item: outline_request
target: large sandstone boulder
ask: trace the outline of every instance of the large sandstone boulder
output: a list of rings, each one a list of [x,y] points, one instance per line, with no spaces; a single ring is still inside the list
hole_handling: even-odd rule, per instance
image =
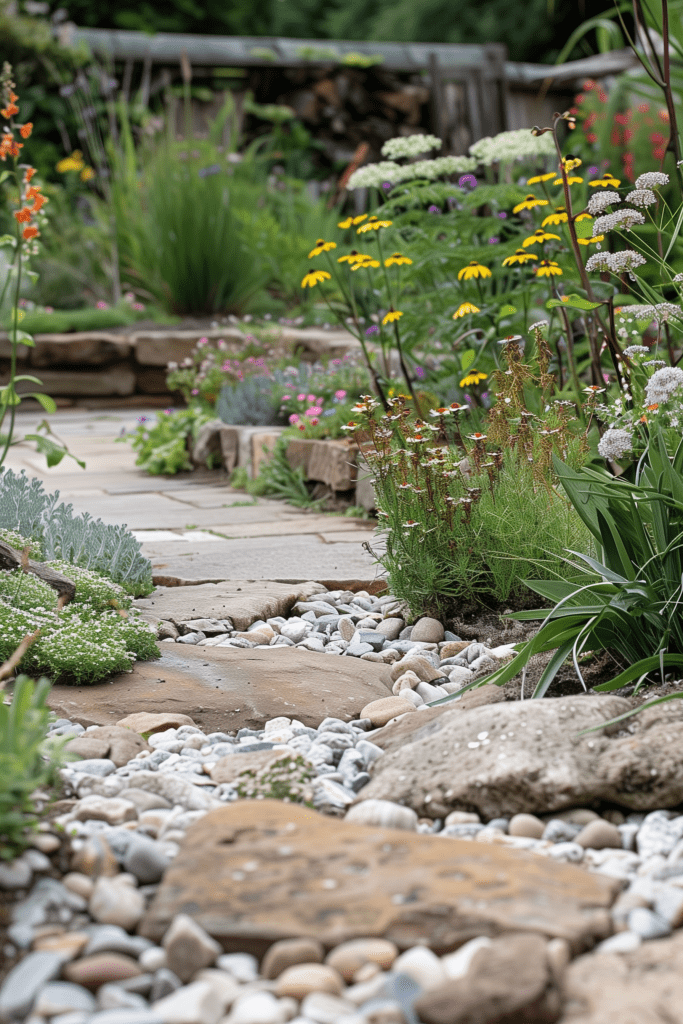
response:
[[[633,1024],[677,1024],[683,1020],[683,932],[679,931],[669,938],[649,941],[633,952],[625,954],[589,954],[574,960],[567,969],[563,981],[564,1004],[560,1024],[610,1024],[614,1022]]]
[[[48,697],[49,706],[59,714],[87,725],[110,725],[124,720],[129,726],[129,714],[142,712],[190,715],[194,723],[206,732],[238,730],[243,727],[262,728],[269,719],[281,716],[298,719],[308,726],[316,727],[327,717],[337,717],[347,721],[357,717],[366,703],[391,695],[389,666],[355,659],[327,656],[305,650],[279,646],[259,649],[208,647],[161,643],[161,658],[154,661],[136,663],[132,671],[117,675],[111,682],[86,686],[54,685]]]
[[[178,912],[187,912],[228,951],[250,951],[260,956],[273,942],[285,938],[318,938],[327,948],[358,937],[384,937],[403,949],[425,943],[439,954],[456,948],[473,937],[525,930],[566,939],[577,952],[612,930],[608,909],[621,885],[619,881],[518,850],[384,828],[347,824],[295,804],[244,800],[210,812],[191,827],[138,930],[158,942]]]
[[[677,701],[651,708],[619,725],[581,736],[583,730],[595,727],[631,709],[630,702],[616,696],[585,696],[501,703],[460,711],[457,705],[431,717],[423,726],[420,713],[410,716],[403,745],[389,743],[387,753],[375,762],[372,781],[360,792],[360,799],[388,799],[403,803],[421,815],[442,816],[455,809],[475,811],[485,819],[522,812],[544,813],[604,801],[637,810],[674,807],[683,802],[683,704]]]

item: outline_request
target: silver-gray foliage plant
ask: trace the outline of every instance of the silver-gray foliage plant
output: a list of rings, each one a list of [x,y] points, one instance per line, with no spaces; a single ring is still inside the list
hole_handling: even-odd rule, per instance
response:
[[[149,593],[153,589],[151,562],[139,553],[141,546],[125,525],[113,526],[92,518],[88,513],[74,516],[73,505],[57,504],[60,492],[46,493],[40,481],[28,478],[23,471],[19,475],[7,468],[0,476],[0,528],[11,529],[24,536],[41,542],[44,558],[48,560],[60,558],[73,564],[102,573],[121,585],[136,596]]]

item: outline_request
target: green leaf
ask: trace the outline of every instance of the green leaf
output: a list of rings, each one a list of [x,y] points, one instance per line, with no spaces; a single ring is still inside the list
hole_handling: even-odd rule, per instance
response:
[[[85,470],[87,464],[70,453],[66,448],[39,434],[27,434],[24,439],[35,441],[37,451],[46,456],[47,464],[49,468],[58,465],[66,455],[72,458]]]
[[[26,345],[28,347],[34,347],[35,343],[33,336],[24,331],[17,330],[16,333],[12,332],[12,341],[16,338],[16,342]]]
[[[0,247],[8,245],[16,248],[17,240],[13,235],[9,234],[5,234],[0,237]]]
[[[11,172],[8,170],[4,170],[0,175],[0,184],[1,184],[9,177]]]
[[[606,303],[600,302],[591,302],[576,294],[571,294],[562,300],[555,299],[551,299],[546,302],[546,308],[550,309],[558,307],[564,307],[586,311],[590,311]]]
[[[21,397],[16,392],[11,384],[10,384],[0,388],[0,406],[18,406],[21,401]]]
[[[52,397],[42,393],[30,393],[24,397],[34,398],[42,407],[47,413],[54,413],[57,409],[57,405]]]
[[[517,312],[517,308],[512,305],[504,305],[498,312],[500,317],[504,317],[513,315]]]
[[[571,652],[576,638],[573,636],[556,650],[544,670],[534,690],[532,698],[543,698],[558,672]]]
[[[27,381],[38,385],[42,385],[42,381],[34,376],[28,375],[18,375],[14,377],[14,382],[15,384],[20,381]]]
[[[468,349],[462,354],[461,361],[461,368],[463,372],[467,371],[474,361],[476,356],[476,353],[474,349]]]

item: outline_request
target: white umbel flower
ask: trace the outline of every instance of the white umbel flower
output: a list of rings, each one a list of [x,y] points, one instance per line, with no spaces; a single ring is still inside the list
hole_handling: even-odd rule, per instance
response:
[[[683,314],[680,307],[672,303],[666,302],[656,304],[655,309],[655,318],[659,321],[664,322],[668,322],[671,317],[678,319],[683,319]]]
[[[633,441],[632,437],[626,430],[619,428],[611,428],[606,430],[598,445],[598,453],[605,458],[612,459],[618,459],[631,450],[633,445]]]
[[[641,225],[645,223],[645,218],[643,214],[636,210],[627,208],[596,218],[593,224],[592,230],[594,234],[603,234],[613,230],[622,229],[627,231],[636,225]]]
[[[654,204],[657,202],[657,198],[654,192],[650,189],[635,189],[627,194],[625,198],[635,206],[645,208]]]
[[[661,172],[655,171],[653,172],[646,172],[642,174],[636,179],[635,186],[636,189],[650,189],[668,184],[670,179],[668,174]]]
[[[646,346],[640,345],[632,345],[627,347],[623,351],[623,353],[626,357],[631,358],[638,355],[645,355],[649,354],[649,350]]]
[[[391,161],[386,161],[375,164],[369,164],[356,170],[351,176],[347,184],[347,189],[352,190],[357,188],[372,187],[380,188],[384,181],[388,181],[394,184],[402,169],[399,165]]]
[[[621,319],[632,320],[651,320],[655,318],[655,305],[629,305],[631,306],[622,307],[619,315]]]
[[[440,149],[442,145],[442,140],[434,135],[417,134],[409,136],[392,138],[383,144],[381,151],[382,155],[391,161],[401,158],[412,158],[436,149]]]
[[[667,402],[675,391],[683,385],[683,368],[667,366],[656,371],[649,380],[645,389],[646,399],[648,406]]]
[[[596,216],[604,212],[607,207],[621,202],[621,198],[619,194],[614,191],[607,190],[602,192],[597,193],[591,197],[587,205],[587,210],[592,216]]]
[[[595,270],[602,271],[610,271],[616,274],[620,274],[633,269],[646,263],[646,259],[639,253],[633,250],[626,250],[615,253],[599,252],[590,256],[586,263],[586,270],[590,272]]]
[[[527,128],[499,133],[493,137],[486,137],[479,140],[470,146],[469,153],[486,167],[499,162],[506,162],[521,159],[535,159],[555,156],[555,148],[551,132],[540,136],[534,136]]]

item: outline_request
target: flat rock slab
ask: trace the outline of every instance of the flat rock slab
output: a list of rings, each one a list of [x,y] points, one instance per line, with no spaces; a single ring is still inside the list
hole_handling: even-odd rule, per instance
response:
[[[388,799],[405,804],[421,815],[442,816],[455,809],[477,812],[485,819],[522,812],[542,813],[606,802],[636,810],[675,807],[683,801],[683,708],[678,700],[645,710],[626,722],[581,736],[581,731],[596,727],[632,709],[629,701],[615,696],[582,695],[573,697],[498,703],[462,710],[456,705],[425,721],[417,713],[403,729],[402,745],[387,743],[387,753],[376,761],[372,781],[361,791],[361,799]]]
[[[625,954],[593,954],[579,957],[568,966],[563,979],[564,1008],[559,1024],[606,1024],[619,1021],[630,1024],[679,1024],[683,1019],[683,933],[678,931],[671,938],[649,941],[633,952]]]
[[[327,716],[350,720],[358,717],[361,708],[370,701],[390,695],[391,680],[387,666],[355,659],[335,657],[288,647],[248,649],[161,644],[162,657],[158,660],[137,663],[132,672],[118,674],[111,682],[87,686],[54,685],[48,697],[49,706],[59,714],[87,725],[113,725],[134,712],[177,712],[190,715],[196,724],[205,731],[232,731],[244,727],[261,729],[266,721],[279,716],[294,717],[315,729]]]
[[[245,630],[256,620],[282,615],[286,616],[296,602],[309,600],[313,595],[324,590],[321,584],[310,582],[299,584],[283,584],[266,581],[242,580],[232,580],[219,583],[206,583],[189,587],[158,587],[154,593],[146,598],[139,599],[134,603],[147,621],[154,622],[169,620],[176,623],[199,618],[230,619],[236,630]]]
[[[298,937],[318,938],[327,948],[358,937],[385,937],[404,949],[422,943],[443,954],[474,937],[522,930],[565,939],[579,952],[610,932],[609,907],[621,886],[619,881],[517,850],[346,823],[299,806],[269,801],[241,801],[210,812],[190,829],[138,930],[145,936],[159,942],[177,913],[188,913],[229,951],[250,951],[260,956],[276,940]]]

